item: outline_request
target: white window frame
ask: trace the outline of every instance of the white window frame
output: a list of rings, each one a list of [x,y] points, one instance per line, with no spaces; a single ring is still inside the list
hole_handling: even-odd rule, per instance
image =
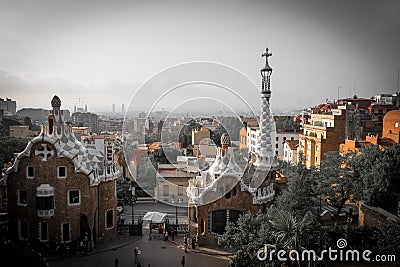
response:
[[[67,167],[65,166],[58,166],[57,169],[57,178],[63,179],[67,178],[68,173],[67,172]],[[61,176],[59,175],[60,173],[60,168],[65,168],[65,176]]]
[[[62,243],[67,243],[71,242],[72,238],[72,228],[70,223],[66,222],[60,224],[60,230],[61,234],[60,239]],[[64,240],[64,230],[63,226],[64,224],[68,224],[69,234],[69,240]]]
[[[29,239],[29,223],[27,220],[19,219],[18,220],[18,238],[21,240],[25,240]],[[21,233],[22,233],[21,228],[21,222],[24,221],[27,223],[27,234],[28,236],[26,238],[22,238]]]
[[[77,206],[81,204],[81,193],[80,189],[71,189],[73,190],[68,190],[67,192],[67,196],[68,206]],[[78,191],[79,193],[79,202],[77,203],[71,203],[70,198],[70,192],[72,191]]]
[[[28,191],[23,189],[18,189],[17,192],[17,205],[22,207],[26,207],[28,204]],[[20,202],[20,191],[25,191],[27,196],[27,200],[26,203],[24,203]]]
[[[115,222],[114,223],[115,214],[114,209],[110,209],[106,211],[105,214],[105,226],[106,230],[109,230],[114,228]],[[110,227],[107,226],[107,213],[110,211],[112,211],[112,226]]]
[[[42,242],[48,242],[49,240],[49,226],[50,226],[49,222],[44,221],[40,221],[39,224],[39,241]],[[47,225],[47,231],[46,235],[47,239],[42,239],[42,223],[46,223]]]
[[[33,179],[35,176],[35,170],[34,166],[30,165],[27,165],[26,168],[26,178],[29,179]],[[29,176],[28,168],[32,168],[33,170],[33,176]]]

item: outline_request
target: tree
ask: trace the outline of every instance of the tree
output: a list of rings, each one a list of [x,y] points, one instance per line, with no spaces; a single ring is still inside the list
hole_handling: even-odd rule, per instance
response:
[[[321,166],[318,184],[319,184],[318,188],[320,195],[324,195],[330,200],[331,204],[337,208],[337,214],[339,215],[345,203],[353,196],[357,189],[359,182],[359,176],[355,170],[354,161],[354,157],[357,155],[353,152],[349,152],[342,156],[339,152],[332,151],[325,154],[326,158],[321,164]]]
[[[400,198],[400,145],[395,145],[382,151],[378,146],[369,146],[361,149],[353,161],[354,168],[359,179],[355,194],[355,199],[364,201],[369,205],[381,207],[395,214],[397,213],[397,204]]]
[[[271,208],[265,213],[258,213],[255,217],[249,212],[240,216],[236,224],[232,223],[228,223],[225,233],[221,237],[220,241],[222,245],[232,248],[236,251],[230,266],[265,266],[265,262],[258,260],[256,255],[260,248],[267,244],[275,247],[276,252],[281,249],[288,250],[295,249],[300,251],[306,248],[309,249],[316,244],[320,234],[320,225],[314,218],[310,211],[302,217],[296,217],[290,211],[279,210],[275,208]],[[279,262],[275,255],[273,263],[278,266]]]
[[[25,118],[24,116],[24,125],[29,126],[29,130],[33,130],[33,127],[32,122],[30,117],[26,116]]]
[[[221,237],[220,241],[223,246],[232,248],[235,252],[235,256],[231,262],[231,266],[260,266],[260,262],[254,254],[265,244],[272,244],[273,240],[270,237],[269,226],[266,213],[259,213],[254,217],[249,211],[240,216],[236,224],[231,222],[227,224],[225,233]]]
[[[3,166],[4,163],[8,163],[13,159],[14,155],[14,153],[18,153],[23,151],[25,149],[28,142],[26,139],[10,137],[8,136],[2,136],[4,137],[0,137],[0,162]]]
[[[294,166],[288,163],[283,161],[279,161],[279,170],[288,178],[288,182],[286,187],[281,194],[277,196],[276,200],[276,204],[277,208],[281,210],[285,210],[291,212],[296,216],[303,216],[312,209],[314,203],[313,198],[318,195],[318,177],[319,173],[314,167],[307,169],[300,163]]]

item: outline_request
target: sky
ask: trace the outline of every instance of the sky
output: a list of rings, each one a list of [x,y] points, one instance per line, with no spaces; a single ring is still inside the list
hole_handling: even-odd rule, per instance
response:
[[[254,85],[260,85],[260,68],[265,64],[261,55],[268,46],[273,55],[268,59],[273,69],[271,87],[272,91],[271,106],[274,111],[302,108],[338,98],[338,86],[340,98],[356,94],[360,97],[368,97],[380,93],[391,93],[396,91],[400,61],[400,1],[352,0],[325,1],[321,0],[227,1],[70,1],[45,0],[7,1],[0,0],[0,96],[17,100],[17,108],[34,107],[50,108],[50,100],[55,93],[61,98],[64,108],[72,109],[79,100],[88,105],[89,112],[111,111],[113,102],[120,111],[122,103],[130,109],[147,109],[164,92],[176,84],[179,78],[166,75],[160,77],[155,74],[173,66],[196,61],[214,62],[227,67],[220,79],[212,76],[210,80],[229,85],[257,109],[260,101]],[[154,75],[158,78],[152,80],[159,85],[156,92],[144,91],[140,103],[133,97]],[[191,74],[193,80],[204,79],[213,74],[209,68],[198,68]],[[202,90],[201,86],[181,93],[191,96],[193,91]],[[228,72],[233,69],[237,72],[230,82]],[[163,103],[168,108],[175,108],[174,104]],[[177,76],[190,72],[190,67]]]

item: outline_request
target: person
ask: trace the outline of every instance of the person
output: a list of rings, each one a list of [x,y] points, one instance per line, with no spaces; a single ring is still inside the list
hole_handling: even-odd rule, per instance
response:
[[[186,234],[184,237],[184,242],[185,254],[187,251],[188,243],[188,239]]]
[[[134,249],[134,263],[137,263],[138,261],[139,249],[140,248],[136,247]]]
[[[140,261],[139,263],[138,261],[137,267],[141,267]]]
[[[114,263],[115,267],[118,267],[119,265],[119,261],[117,257],[114,259]]]
[[[167,229],[165,229],[164,238],[165,243],[168,239],[168,233]]]
[[[196,238],[194,235],[192,238],[192,249],[195,249],[196,243]]]
[[[182,256],[181,265],[183,267],[185,266],[185,256]]]
[[[174,241],[175,230],[173,227],[171,231],[172,241]]]

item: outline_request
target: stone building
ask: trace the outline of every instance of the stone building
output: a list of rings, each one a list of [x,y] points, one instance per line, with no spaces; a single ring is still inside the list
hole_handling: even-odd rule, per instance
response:
[[[14,240],[26,240],[36,247],[43,247],[50,248],[57,243],[66,243],[73,247],[83,240],[88,246],[93,245],[99,240],[111,240],[117,237],[117,213],[116,180],[118,173],[115,163],[106,160],[102,151],[86,147],[75,138],[70,128],[64,124],[63,114],[60,110],[61,100],[55,95],[51,101],[52,109],[48,118],[48,126],[42,128],[41,134],[31,140],[23,152],[19,153],[12,167],[7,170],[6,175],[7,192],[8,198],[9,230],[10,238]]]
[[[189,198],[189,229],[192,235],[197,236],[199,245],[216,244],[219,236],[224,233],[227,222],[235,222],[242,213],[249,211],[254,215],[260,210],[264,212],[273,200],[275,195],[275,181],[276,173],[274,169],[276,165],[272,144],[273,128],[273,119],[270,112],[269,101],[271,93],[270,88],[270,77],[272,73],[272,69],[268,63],[268,57],[272,55],[267,50],[265,54],[266,60],[265,67],[261,69],[262,81],[261,97],[262,103],[262,107],[260,119],[260,129],[255,153],[253,153],[252,158],[243,171],[235,162],[233,150],[230,147],[230,140],[228,134],[223,134],[221,138],[222,147],[218,149],[218,153],[216,158],[207,171],[201,171],[201,175],[190,180],[187,190],[187,194]]]
[[[325,158],[325,153],[329,151],[338,151],[341,143],[345,142],[346,116],[346,109],[328,108],[324,109],[316,107],[311,112],[311,116],[307,123],[303,123],[303,134],[300,134],[299,139],[298,156],[303,155],[304,157],[304,165],[308,168],[312,166],[319,166]]]

